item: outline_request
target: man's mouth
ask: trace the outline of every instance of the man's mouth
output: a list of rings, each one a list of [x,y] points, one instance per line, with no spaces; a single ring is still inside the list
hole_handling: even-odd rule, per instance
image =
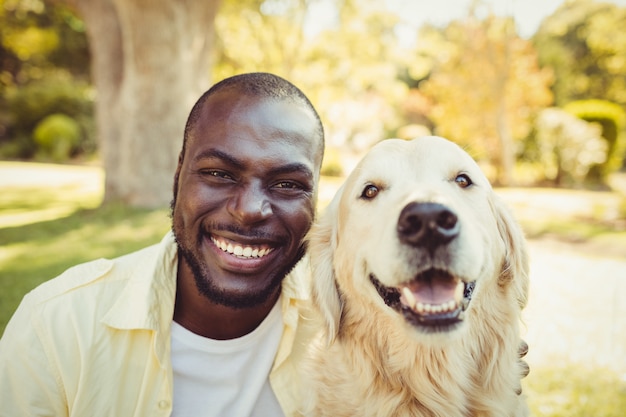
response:
[[[211,235],[211,241],[219,248],[223,251],[242,259],[257,259],[265,256],[272,252],[274,248],[268,245],[246,245],[222,238],[217,238]]]
[[[464,313],[469,304],[474,286],[474,282],[467,283],[445,271],[434,269],[430,269],[419,274],[415,278],[396,287],[385,286],[371,273],[370,279],[381,297],[388,306],[401,313],[410,324],[431,331],[446,331],[450,330],[464,319]]]

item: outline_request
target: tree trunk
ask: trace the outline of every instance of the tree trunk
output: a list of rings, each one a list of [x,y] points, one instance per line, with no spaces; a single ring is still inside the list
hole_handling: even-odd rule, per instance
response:
[[[120,147],[119,115],[116,111],[118,98],[123,76],[123,54],[121,32],[117,13],[110,0],[74,1],[75,6],[86,23],[91,55],[91,71],[93,82],[97,92],[95,114],[99,154],[106,171],[105,182],[105,199],[120,195],[119,182],[119,171],[115,169],[120,159],[119,153]]]
[[[186,117],[198,95],[208,87],[210,81],[211,49],[214,38],[214,19],[221,0],[72,0],[85,22],[89,38],[93,64],[92,73],[97,91],[96,114],[100,148],[106,174],[105,201],[121,201],[132,206],[151,207],[165,207],[172,197],[172,181],[182,141]]]

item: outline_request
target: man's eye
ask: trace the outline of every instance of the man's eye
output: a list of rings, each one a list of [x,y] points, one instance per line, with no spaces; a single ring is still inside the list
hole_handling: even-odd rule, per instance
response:
[[[291,181],[281,181],[275,184],[275,188],[286,189],[296,190],[303,189],[301,185],[295,182]]]
[[[368,200],[375,198],[379,192],[380,191],[378,187],[372,184],[367,184],[364,188],[360,197]]]
[[[473,183],[470,177],[466,174],[460,174],[456,176],[455,180],[454,180],[457,185],[462,188],[466,188],[470,187]]]
[[[206,169],[204,170],[200,170],[200,173],[205,176],[213,177],[223,179],[232,179],[233,177],[229,174],[223,171],[218,170]]]

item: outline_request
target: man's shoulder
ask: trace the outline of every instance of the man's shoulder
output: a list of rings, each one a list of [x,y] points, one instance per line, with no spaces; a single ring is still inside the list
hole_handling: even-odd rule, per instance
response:
[[[42,283],[25,296],[25,301],[27,298],[31,305],[43,304],[58,298],[87,297],[91,295],[96,295],[108,284],[115,286],[121,284],[131,276],[131,271],[139,265],[142,259],[155,256],[158,245],[152,245],[113,259],[101,258],[76,265],[69,268],[58,276]]]

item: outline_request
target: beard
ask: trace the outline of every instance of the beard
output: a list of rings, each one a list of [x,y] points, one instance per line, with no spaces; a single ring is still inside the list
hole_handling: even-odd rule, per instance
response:
[[[196,254],[193,248],[189,247],[186,243],[191,241],[184,230],[177,230],[174,220],[174,211],[175,199],[171,204],[172,229],[177,246],[179,257],[179,262],[185,262],[192,272],[197,290],[211,302],[231,308],[240,309],[252,308],[265,303],[274,294],[278,291],[284,279],[305,254],[305,244],[301,244],[293,260],[280,269],[274,272],[271,276],[269,285],[259,291],[242,293],[225,290],[217,286],[206,264]],[[200,247],[204,234],[200,231],[197,238],[195,248]]]

